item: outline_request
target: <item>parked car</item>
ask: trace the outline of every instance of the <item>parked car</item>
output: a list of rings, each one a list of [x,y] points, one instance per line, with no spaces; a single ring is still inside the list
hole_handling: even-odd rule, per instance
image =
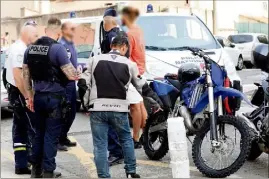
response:
[[[238,49],[235,45],[236,44],[234,44],[227,39],[223,37],[219,36],[215,36],[215,37],[222,46],[224,49],[226,51],[233,61],[237,70],[242,70],[244,67],[244,62],[241,50]]]
[[[3,83],[2,76],[2,69],[1,72],[1,108],[9,107],[9,103],[7,90],[6,89]]]
[[[245,66],[250,68],[254,66],[252,54],[253,49],[259,44],[268,44],[268,35],[259,33],[239,33],[241,34],[232,35],[228,36],[228,40],[235,44],[235,46],[239,48],[242,52],[244,59]]]

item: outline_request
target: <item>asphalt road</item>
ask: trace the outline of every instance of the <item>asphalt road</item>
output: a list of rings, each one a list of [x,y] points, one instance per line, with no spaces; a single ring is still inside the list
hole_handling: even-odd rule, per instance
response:
[[[96,170],[93,158],[93,152],[92,139],[89,122],[89,117],[82,113],[77,113],[76,119],[69,134],[70,139],[77,142],[78,146],[70,149],[68,152],[59,152],[56,159],[57,163],[57,170],[62,172],[64,178],[71,178],[96,178]],[[11,133],[12,122],[11,115],[4,111],[2,111],[1,130],[1,178],[29,178],[29,175],[19,176],[14,174],[14,164]],[[137,172],[144,178],[161,178],[172,177],[172,173],[169,167],[169,153],[160,161],[151,161],[147,159],[143,149],[138,149],[136,152],[138,166],[137,167]],[[268,154],[262,154],[255,162],[246,162],[242,168],[236,173],[231,176],[233,178],[268,178]],[[239,72],[243,82],[245,94],[250,97],[256,87],[251,83],[256,82],[260,82],[261,74],[259,70],[244,70]],[[112,177],[119,178],[125,178],[124,165],[122,164],[110,168]],[[191,177],[203,177],[201,173],[197,170],[192,161],[191,152],[191,145],[189,141],[188,151],[189,149],[190,171]],[[245,112],[253,110],[252,108],[243,103],[241,111]]]

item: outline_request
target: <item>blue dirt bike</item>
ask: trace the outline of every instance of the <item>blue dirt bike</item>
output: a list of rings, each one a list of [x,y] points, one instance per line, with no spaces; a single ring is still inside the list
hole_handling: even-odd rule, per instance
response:
[[[200,49],[188,47],[182,47],[182,50],[189,50],[194,55],[198,56],[204,60],[205,64],[205,69],[203,74],[200,73],[200,69],[193,64],[183,64],[179,69],[177,75],[166,75],[163,80],[154,80],[149,84],[161,99],[164,105],[163,111],[150,115],[143,134],[143,144],[145,152],[149,159],[158,160],[164,157],[168,151],[167,120],[170,117],[183,116],[188,138],[194,134],[194,139],[192,142],[192,155],[194,163],[199,170],[208,177],[214,177],[216,178],[229,176],[237,171],[245,162],[250,152],[251,141],[254,135],[252,129],[248,126],[248,122],[234,117],[234,112],[239,109],[241,98],[250,103],[243,93],[233,88],[224,87],[227,79],[226,71],[215,62]],[[227,103],[229,108],[232,103],[237,105],[233,106],[234,111],[227,110]],[[236,85],[236,80],[233,85]],[[148,111],[147,104],[145,104]]]

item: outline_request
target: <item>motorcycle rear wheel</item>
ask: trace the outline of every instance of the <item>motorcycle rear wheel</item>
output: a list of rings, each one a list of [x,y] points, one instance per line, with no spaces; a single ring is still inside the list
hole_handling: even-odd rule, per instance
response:
[[[159,124],[159,123],[164,121],[167,120],[167,117],[164,112],[160,112],[152,116],[147,120],[146,125],[144,129],[143,138],[144,136],[143,143],[143,147],[146,154],[150,160],[159,160],[163,158],[167,153],[169,149],[168,145],[168,141],[167,130],[159,131],[153,132],[155,133],[150,133],[150,128],[155,125]],[[160,144],[160,145],[158,149],[154,149],[153,144],[153,143],[157,141],[159,138]]]
[[[255,160],[263,153],[260,149],[256,140],[252,142],[251,146],[251,150],[249,155],[248,158],[249,161],[253,161]]]
[[[216,169],[207,165],[207,161],[202,158],[202,154],[201,149],[202,143],[205,138],[205,136],[210,130],[209,120],[206,120],[206,121],[200,131],[196,135],[193,142],[192,149],[192,155],[195,166],[197,167],[199,171],[208,177],[215,178],[221,178],[226,177],[238,171],[247,159],[249,155],[251,148],[251,143],[253,140],[254,135],[253,132],[244,121],[236,118],[235,116],[226,115],[224,116],[219,116],[217,120],[217,124],[227,124],[233,126],[239,131],[241,135],[240,146],[240,153],[233,163],[228,166],[228,167],[221,169]]]

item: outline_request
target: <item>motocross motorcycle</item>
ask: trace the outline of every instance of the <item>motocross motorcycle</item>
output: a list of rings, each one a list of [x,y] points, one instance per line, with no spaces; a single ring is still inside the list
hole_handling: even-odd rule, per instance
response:
[[[194,139],[192,143],[192,156],[194,163],[199,170],[201,172],[208,177],[214,177],[216,178],[229,176],[237,171],[244,163],[249,155],[251,142],[254,135],[253,132],[244,119],[238,119],[234,116],[234,112],[224,110],[226,99],[230,98],[236,101],[243,99],[250,104],[247,98],[239,90],[225,87],[227,76],[226,71],[215,62],[200,49],[188,47],[182,47],[182,50],[189,50],[194,55],[198,56],[204,60],[205,64],[205,73],[201,75],[199,67],[188,63],[181,66],[178,71],[177,77],[174,75],[166,75],[163,80],[153,80],[150,84],[152,88],[162,100],[164,110],[153,115],[150,115],[143,133],[144,136],[143,145],[145,152],[149,159],[158,160],[164,157],[168,151],[167,120],[170,117],[176,117],[180,116],[184,118],[184,122],[187,132],[187,136],[194,135]],[[235,150],[235,145],[239,145],[239,150]],[[235,135],[229,135],[236,130]],[[235,153],[236,156],[231,156]],[[238,141],[239,135],[241,137]]]
[[[269,113],[268,115],[269,108],[268,104],[269,100],[269,77],[267,76],[266,78],[262,80],[262,84],[257,83],[253,83],[258,87],[255,91],[252,96],[251,103],[256,106],[258,107],[250,113],[240,114],[239,113],[239,117],[244,118],[246,118],[251,121],[251,123],[255,126],[253,127],[256,131],[256,133],[255,140],[252,142],[251,149],[248,159],[250,161],[254,160],[260,156],[263,152],[269,154]],[[255,65],[255,66],[259,68],[268,75],[269,71],[269,60],[268,45],[266,44],[261,44],[256,47],[253,52],[253,57]]]

